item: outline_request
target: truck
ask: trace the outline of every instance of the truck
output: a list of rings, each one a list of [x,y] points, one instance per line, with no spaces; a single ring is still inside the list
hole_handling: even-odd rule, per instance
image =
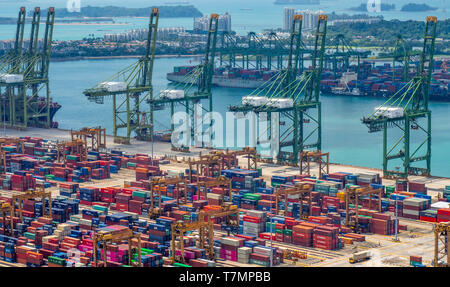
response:
[[[351,257],[349,258],[349,262],[352,264],[360,262],[367,260],[371,258],[371,255],[369,251],[363,251],[361,252],[353,253]]]

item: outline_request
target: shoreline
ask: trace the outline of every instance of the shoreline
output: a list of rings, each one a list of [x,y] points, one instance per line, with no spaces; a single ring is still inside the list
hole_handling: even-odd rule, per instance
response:
[[[128,26],[132,24],[128,23],[117,23],[99,22],[101,23],[88,22],[84,23],[84,22],[63,23],[61,23],[55,22],[54,26]]]
[[[85,56],[75,57],[57,58],[53,58],[52,57],[51,62],[68,62],[72,61],[93,60],[98,60],[119,59],[137,59],[142,57],[145,55],[131,55],[127,56],[123,55],[125,56],[101,56],[95,57]],[[188,55],[176,55],[166,54],[164,55],[155,55],[155,58],[193,58],[200,57],[204,56],[202,54]]]
[[[121,56],[80,56],[72,57],[52,58],[50,62],[66,62],[70,61],[91,60],[99,60],[116,59],[142,58],[145,55],[123,55]],[[203,56],[203,54],[190,54],[186,55],[186,54],[181,55],[169,54],[163,54],[161,55],[155,55],[155,58],[190,58],[190,57],[194,58]],[[450,59],[450,55],[437,55],[434,60],[445,60]],[[379,62],[377,61],[383,62],[391,60],[389,59],[370,59],[370,61]]]

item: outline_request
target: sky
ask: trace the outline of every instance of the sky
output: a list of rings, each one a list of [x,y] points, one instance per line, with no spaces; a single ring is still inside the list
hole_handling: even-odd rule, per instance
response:
[[[272,4],[275,0],[195,0],[155,0],[151,1],[135,0],[76,0],[81,2],[81,6],[85,6],[89,5],[94,6],[115,5],[126,6],[135,8],[152,6],[153,5],[163,5],[169,2],[187,2],[196,6],[204,13],[211,13],[207,10],[213,9],[220,13],[236,9],[236,7],[245,8],[257,8],[261,9],[274,6]],[[331,9],[337,12],[344,11],[350,7],[358,6],[361,4],[366,4],[368,0],[321,0],[321,4],[312,6],[312,8],[316,7],[322,9],[327,10]],[[438,7],[441,12],[441,16],[444,7],[450,10],[450,0],[397,0],[395,1],[381,0],[381,3],[391,4],[395,4],[397,10],[407,3],[427,3],[431,6]],[[39,5],[46,6],[53,5],[59,8],[66,7],[67,1],[76,1],[74,0],[0,0],[0,6],[4,3],[16,3],[18,7],[23,4],[27,6],[32,5]],[[298,6],[297,7],[302,8],[302,6]]]

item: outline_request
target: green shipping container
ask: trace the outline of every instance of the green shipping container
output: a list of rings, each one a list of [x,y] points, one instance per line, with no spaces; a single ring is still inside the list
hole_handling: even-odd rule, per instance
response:
[[[143,198],[147,198],[148,193],[140,191],[133,191],[132,194],[132,196]]]
[[[138,165],[136,163],[128,162],[127,163],[127,167],[135,167]]]
[[[24,235],[26,238],[34,240],[35,238],[35,234],[29,232],[25,232]]]
[[[176,267],[192,267],[192,266],[180,263],[174,263],[173,266]]]
[[[108,209],[108,208],[103,206],[97,205],[93,205],[92,209],[93,208],[95,210],[101,211],[107,213]]]
[[[48,258],[48,262],[51,263],[56,264],[61,266],[65,266],[66,261],[64,261],[66,260],[58,257],[50,256]]]
[[[48,179],[53,180],[54,179],[54,175],[50,174],[49,175],[45,175],[45,178]]]

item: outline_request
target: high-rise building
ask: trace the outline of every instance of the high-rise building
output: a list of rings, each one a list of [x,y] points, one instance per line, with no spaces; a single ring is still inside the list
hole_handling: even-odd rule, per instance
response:
[[[324,14],[324,11],[320,10],[316,11],[304,10],[302,10],[295,13],[300,14],[303,16],[302,28],[306,30],[311,30],[315,28],[317,24],[318,18],[318,17],[320,14]]]
[[[228,12],[224,14],[219,16],[218,25],[218,31],[224,31],[231,32],[231,16]],[[207,31],[209,28],[209,15],[205,15],[205,16],[197,18],[194,18],[194,24],[193,28],[194,30],[203,31]]]
[[[228,12],[224,13],[226,14],[220,15],[218,23],[218,30],[220,31],[224,31],[231,32],[231,16]]]
[[[288,31],[290,31],[292,27],[293,19],[294,13],[295,15],[295,10],[292,8],[285,7],[284,10],[284,19],[283,30]]]

